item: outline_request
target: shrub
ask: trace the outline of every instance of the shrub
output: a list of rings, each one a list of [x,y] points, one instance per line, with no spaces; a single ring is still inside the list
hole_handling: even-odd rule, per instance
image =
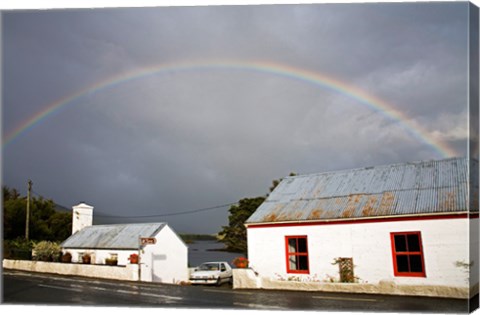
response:
[[[40,242],[34,246],[33,251],[33,258],[34,260],[45,261],[55,262],[59,261],[61,254],[61,250],[60,246],[56,243],[48,241],[42,241]]]
[[[3,254],[5,259],[26,260],[32,260],[32,251],[34,244],[34,242],[30,240],[26,240],[22,238],[20,238],[13,240],[4,240],[3,247]]]

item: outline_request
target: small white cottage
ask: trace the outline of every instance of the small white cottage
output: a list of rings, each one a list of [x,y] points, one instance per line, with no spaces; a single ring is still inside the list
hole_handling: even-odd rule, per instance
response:
[[[478,171],[477,162],[463,158],[452,158],[439,161],[428,161],[390,165],[289,177],[283,179],[266,200],[246,222],[248,245],[248,259],[252,268],[263,282],[341,283],[345,282],[365,285],[348,285],[353,290],[371,289],[379,293],[385,288],[405,294],[423,294],[445,296],[463,296],[478,293]]]
[[[82,203],[73,207],[73,234],[61,244],[63,253],[69,252],[72,256],[72,262],[82,262],[82,257],[90,256],[90,263],[100,265],[114,261],[117,266],[124,266],[133,262],[133,256],[139,257],[140,269],[140,281],[171,283],[180,283],[188,280],[188,248],[180,237],[165,223],[116,224],[112,225],[92,225],[93,207]]]

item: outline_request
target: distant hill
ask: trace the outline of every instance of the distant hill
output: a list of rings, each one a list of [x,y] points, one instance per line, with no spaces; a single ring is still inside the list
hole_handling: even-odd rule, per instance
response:
[[[63,206],[56,204],[55,205],[55,211],[62,212],[72,212],[72,209],[67,208]]]
[[[218,240],[216,235],[196,234],[180,234],[180,236],[185,243],[192,243],[196,241],[216,241]]]

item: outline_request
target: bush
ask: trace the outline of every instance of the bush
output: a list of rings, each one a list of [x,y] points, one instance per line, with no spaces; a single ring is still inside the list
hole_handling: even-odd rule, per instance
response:
[[[14,240],[4,240],[3,247],[3,258],[7,259],[22,260],[32,260],[32,250],[35,242],[28,240],[28,241],[22,238],[19,238]]]
[[[33,258],[34,260],[54,262],[58,262],[60,258],[61,254],[61,250],[60,246],[56,243],[48,241],[42,241],[40,242],[34,246],[33,251],[34,255]]]

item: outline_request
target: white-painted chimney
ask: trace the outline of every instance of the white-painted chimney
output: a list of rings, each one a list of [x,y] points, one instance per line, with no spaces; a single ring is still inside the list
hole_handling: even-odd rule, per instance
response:
[[[73,234],[82,229],[88,226],[92,226],[93,222],[93,207],[86,204],[82,202],[82,203],[72,207],[73,211],[72,222],[72,234]]]

